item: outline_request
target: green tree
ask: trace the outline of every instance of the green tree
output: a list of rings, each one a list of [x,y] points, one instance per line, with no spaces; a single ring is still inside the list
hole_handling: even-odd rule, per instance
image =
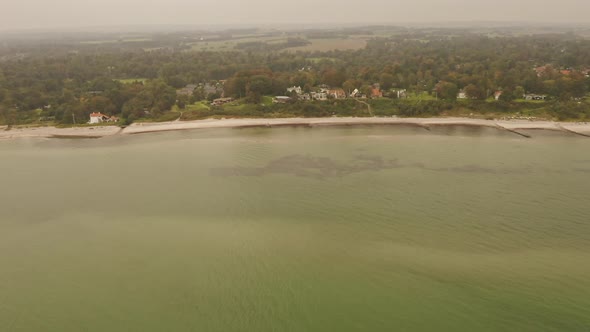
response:
[[[255,91],[249,91],[246,96],[246,102],[249,103],[253,104],[257,104],[261,103],[262,99],[261,94]]]
[[[525,90],[522,86],[518,86],[514,89],[513,94],[514,99],[522,99],[525,94]]]
[[[358,83],[356,80],[352,79],[347,79],[342,85],[343,88],[346,92],[348,94],[353,93],[351,92],[358,88]]]
[[[368,85],[363,85],[360,90],[361,93],[368,97],[370,97],[372,93],[372,87]]]
[[[255,75],[249,78],[249,82],[247,88],[248,88],[248,92],[252,92],[261,95],[267,94],[271,94],[273,85],[272,79],[266,76],[262,75]]]
[[[334,68],[330,68],[323,71],[322,76],[322,82],[332,87],[341,87],[345,80],[346,80],[346,76],[344,72],[340,70]]]
[[[16,109],[12,108],[9,108],[0,106],[0,124],[10,126],[18,124],[17,117],[17,113]]]
[[[92,112],[101,112],[105,114],[114,114],[116,110],[116,107],[109,98],[102,96],[94,96],[85,102],[85,107],[89,113]]]
[[[446,100],[456,100],[459,90],[456,84],[448,82],[439,82],[435,88],[438,96],[438,98]]]
[[[390,90],[393,86],[395,79],[395,77],[391,74],[387,73],[383,73],[380,77],[380,86],[382,90],[386,91]]]
[[[470,84],[464,88],[465,92],[468,98],[473,99],[483,100],[486,99],[486,92],[481,88],[473,84]]]

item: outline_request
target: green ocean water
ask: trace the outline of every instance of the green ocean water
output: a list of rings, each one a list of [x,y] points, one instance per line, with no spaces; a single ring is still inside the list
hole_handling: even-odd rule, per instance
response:
[[[163,133],[92,140],[26,139],[0,142],[0,331],[506,331],[590,331],[590,139],[543,131],[532,131],[530,139],[488,128],[442,127],[428,131],[410,126],[379,127],[222,129]]]

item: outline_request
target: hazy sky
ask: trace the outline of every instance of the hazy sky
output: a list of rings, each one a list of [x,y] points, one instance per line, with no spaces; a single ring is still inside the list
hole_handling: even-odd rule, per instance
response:
[[[573,22],[578,23],[589,22],[590,0],[562,0],[558,1],[538,0],[358,0],[353,1],[341,0],[145,0],[0,0],[0,29],[37,28],[153,24],[205,24],[298,23],[384,23],[422,22],[477,21]]]

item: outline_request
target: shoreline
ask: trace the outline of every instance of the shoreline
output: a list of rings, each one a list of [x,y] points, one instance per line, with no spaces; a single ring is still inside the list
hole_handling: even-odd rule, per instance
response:
[[[267,119],[263,118],[225,119],[212,119],[189,121],[178,121],[154,123],[135,123],[123,129],[115,126],[82,127],[70,128],[42,127],[5,129],[7,127],[0,127],[0,140],[23,138],[99,138],[118,135],[131,135],[170,131],[223,128],[280,127],[302,126],[313,127],[372,125],[409,125],[422,127],[427,129],[433,126],[473,126],[494,128],[507,131],[519,136],[531,137],[525,133],[518,132],[521,130],[548,130],[590,137],[590,123],[576,123],[545,121],[513,120],[489,120],[465,118],[370,118],[341,117],[343,118],[277,118]]]
[[[67,128],[47,127],[13,128],[7,131],[5,126],[0,128],[0,140],[4,140],[22,138],[100,138],[119,134],[123,130],[119,127],[115,126],[79,127]]]

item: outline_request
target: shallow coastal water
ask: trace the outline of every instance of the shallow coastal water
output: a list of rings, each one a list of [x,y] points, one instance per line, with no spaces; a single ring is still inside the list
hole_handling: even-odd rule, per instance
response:
[[[533,131],[530,139],[492,128],[440,126],[427,131],[421,127],[376,126],[372,127],[218,129],[113,137],[93,140],[29,139],[0,142],[0,331],[589,331],[590,321],[590,138],[547,131]]]

